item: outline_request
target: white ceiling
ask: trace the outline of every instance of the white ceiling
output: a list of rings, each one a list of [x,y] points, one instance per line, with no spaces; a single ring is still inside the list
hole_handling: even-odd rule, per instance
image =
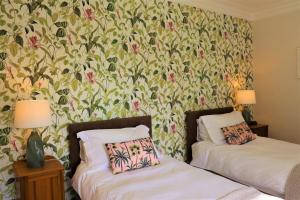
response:
[[[251,21],[284,13],[294,11],[299,9],[300,13],[300,0],[169,0],[171,1],[190,5],[213,11],[230,15],[247,19]]]

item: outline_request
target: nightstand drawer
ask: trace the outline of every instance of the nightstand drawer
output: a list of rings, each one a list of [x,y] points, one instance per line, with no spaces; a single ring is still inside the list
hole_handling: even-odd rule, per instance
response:
[[[52,172],[47,174],[46,174],[28,178],[27,184],[28,191],[26,191],[26,195],[24,196],[28,196],[30,200],[31,199],[52,200],[63,200],[63,196],[61,194],[65,191],[61,191],[62,186],[61,183],[61,176],[60,172]]]
[[[16,181],[17,199],[26,200],[64,200],[64,172],[63,167],[58,160],[52,159],[50,160],[45,160],[45,164],[44,167],[34,169],[32,168],[27,168],[25,161],[18,161],[14,163],[14,169],[16,176]]]

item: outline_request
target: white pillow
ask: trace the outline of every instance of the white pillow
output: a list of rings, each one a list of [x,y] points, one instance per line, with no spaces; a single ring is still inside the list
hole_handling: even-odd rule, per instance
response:
[[[85,155],[81,155],[80,157],[84,158],[83,162],[85,162],[89,165],[97,165],[102,168],[108,168],[110,162],[106,151],[105,144],[108,143],[120,142],[133,140],[148,137],[150,137],[149,128],[143,125],[138,125],[140,126],[128,128],[114,129],[102,129],[90,130],[84,131],[77,133],[77,137],[81,139],[83,148],[80,153],[85,153]],[[156,150],[157,154],[160,153]]]
[[[209,137],[212,141],[214,143],[218,145],[222,144],[226,144],[225,138],[221,128],[238,124],[245,121],[240,111],[232,111],[234,112],[223,114],[215,115],[211,115],[201,116],[200,119],[203,123],[208,133]]]
[[[116,138],[120,140],[121,141],[137,139],[145,137],[149,137],[149,129],[148,127],[143,125],[138,125],[140,126],[124,128],[116,129],[98,129],[82,131],[77,133],[77,138],[79,138],[84,142],[88,141],[89,140],[99,139],[108,144],[110,140],[111,142],[111,138]]]
[[[208,141],[212,142],[212,140],[210,138],[207,130],[203,123],[203,119],[202,121],[201,116],[198,120],[197,118],[197,125],[198,123],[197,130],[197,141]]]
[[[87,162],[86,154],[83,141],[81,140],[79,141],[80,149],[80,158],[83,162]]]

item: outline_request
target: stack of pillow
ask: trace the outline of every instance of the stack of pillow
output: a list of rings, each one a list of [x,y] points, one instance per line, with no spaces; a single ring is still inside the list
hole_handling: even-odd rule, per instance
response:
[[[198,125],[198,129],[197,140],[200,141],[204,140],[205,141],[210,141],[217,145],[228,144],[233,144],[237,145],[244,144],[255,139],[256,139],[256,135],[252,133],[251,129],[249,127],[245,121],[240,111],[232,111],[234,112],[224,114],[212,115],[201,116],[197,121]]]
[[[160,156],[153,143],[149,133],[149,128],[143,125],[135,127],[116,129],[104,129],[90,130],[79,132],[76,136],[81,139],[80,141],[80,157],[82,161],[90,166],[97,166],[97,168],[107,169],[107,168],[111,167],[113,174],[117,174],[123,172],[150,166],[158,165]]]

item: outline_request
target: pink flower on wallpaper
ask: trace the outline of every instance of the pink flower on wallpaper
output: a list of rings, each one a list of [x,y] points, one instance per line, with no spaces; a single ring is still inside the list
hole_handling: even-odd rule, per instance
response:
[[[120,10],[118,9],[116,9],[116,12],[119,19],[121,19],[120,12]]]
[[[11,140],[11,142],[10,143],[15,151],[18,152],[18,149],[16,144],[16,140]]]
[[[139,111],[140,109],[140,104],[139,100],[134,100],[132,103],[133,110],[135,111]]]
[[[228,34],[229,36],[228,32],[225,31],[224,34],[224,38],[227,39],[228,39]]]
[[[159,94],[157,98],[159,100],[160,104],[162,103],[161,96]]]
[[[168,28],[170,31],[174,31],[175,30],[175,26],[173,21],[172,20],[168,20],[166,23],[167,30]]]
[[[44,79],[42,78],[38,80],[34,85],[34,86],[39,88],[43,88],[47,87],[48,83],[47,79]]]
[[[87,72],[86,75],[87,79],[91,84],[95,83],[95,76],[93,72]]]
[[[6,68],[8,75],[12,78],[14,78],[12,71],[12,67],[11,66],[7,66]]]
[[[134,42],[132,43],[131,44],[131,50],[134,54],[138,54],[140,51],[138,43]]]
[[[224,80],[228,82],[229,80],[230,82],[230,76],[227,72],[224,76]]]
[[[198,54],[201,59],[203,59],[205,54],[204,51],[205,50],[200,49]]]
[[[173,72],[172,71],[169,75],[168,79],[173,83],[175,83],[176,82],[175,73]]]
[[[73,102],[73,100],[69,101],[69,103],[73,111],[75,112],[75,108]]]
[[[85,18],[89,20],[93,20],[95,17],[92,9],[91,8],[87,8],[86,10],[85,8],[84,14]]]
[[[40,80],[38,83],[38,88],[41,88],[42,86],[42,82]]]
[[[33,48],[39,48],[40,46],[37,36],[33,36],[29,37],[29,38],[28,42],[30,47]]]
[[[193,76],[193,70],[191,69],[189,69],[189,72],[190,76]]]
[[[73,45],[72,38],[71,39],[71,34],[68,34],[67,37],[68,41],[70,45]]]
[[[156,44],[158,50],[160,50],[160,45],[158,41]]]
[[[199,105],[204,106],[206,104],[205,99],[202,95],[201,98],[200,96],[198,101]]]
[[[171,131],[174,135],[177,131],[177,128],[175,123],[172,123],[170,127],[171,129]]]

